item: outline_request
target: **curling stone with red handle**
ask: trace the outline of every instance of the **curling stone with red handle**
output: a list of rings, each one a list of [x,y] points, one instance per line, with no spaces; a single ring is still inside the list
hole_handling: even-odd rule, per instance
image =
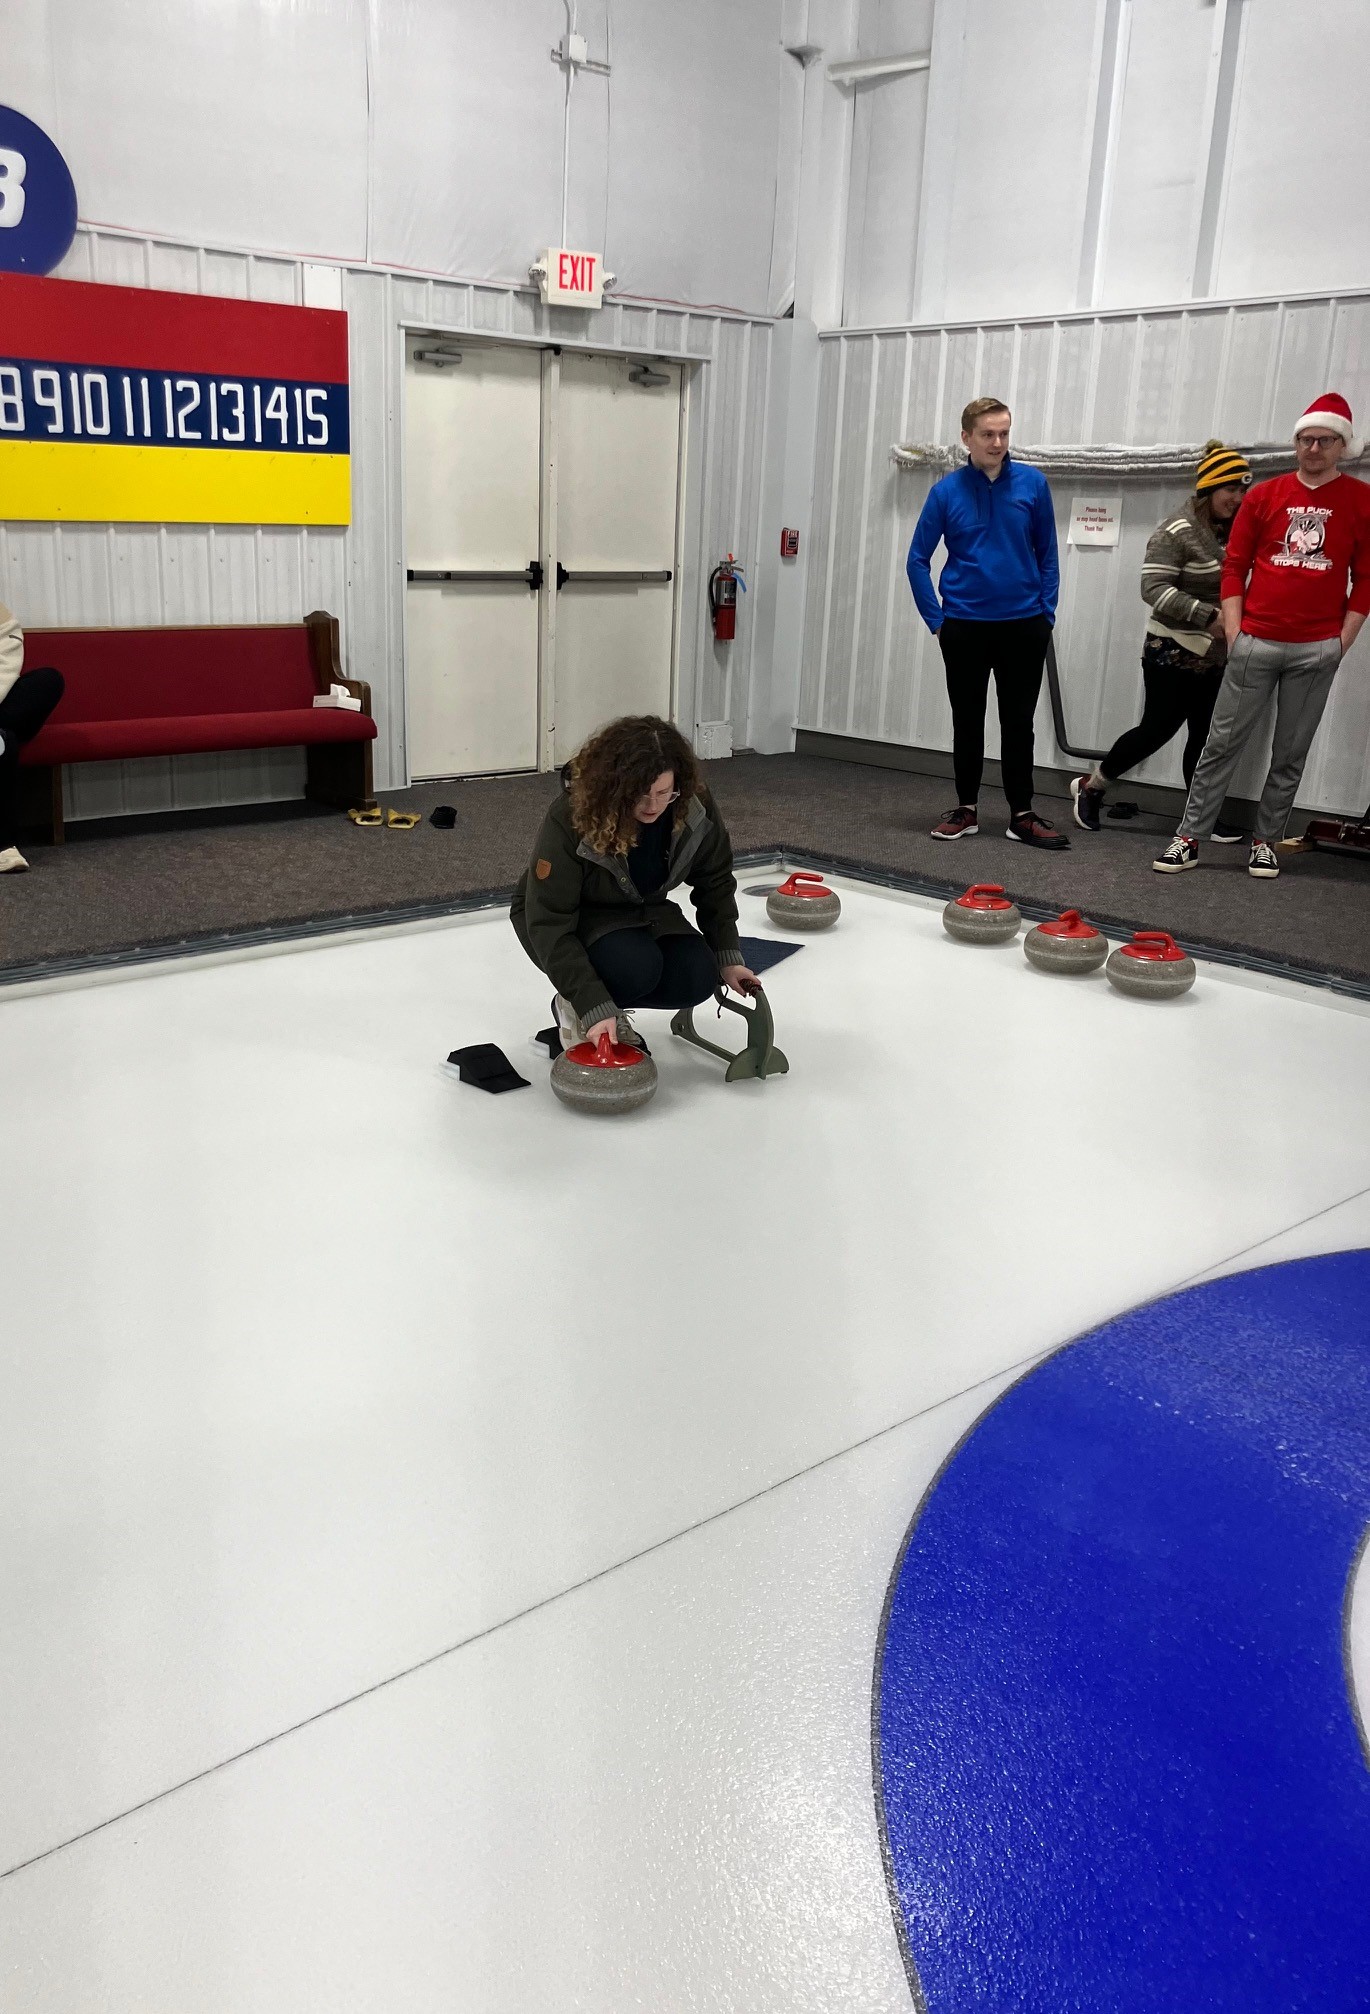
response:
[[[584,1041],[563,1052],[551,1066],[551,1087],[560,1101],[578,1112],[611,1116],[633,1111],[646,1104],[655,1094],[659,1080],[656,1065],[644,1050],[616,1043],[605,1033],[594,1046]]]
[[[1133,997],[1161,999],[1175,997],[1188,991],[1196,980],[1196,965],[1168,932],[1143,930],[1135,932],[1131,940],[1115,949],[1108,959],[1105,969],[1107,978],[1120,991]]]
[[[767,912],[771,921],[782,928],[813,931],[829,927],[837,921],[842,911],[839,896],[824,884],[821,875],[798,870],[770,893],[767,899]]]
[[[1024,939],[1024,952],[1029,963],[1041,971],[1057,974],[1088,974],[1097,970],[1109,955],[1108,943],[1102,933],[1082,918],[1080,912],[1071,908],[1053,920],[1042,923],[1030,930]]]
[[[974,884],[962,895],[946,904],[941,918],[948,933],[960,942],[979,944],[1003,944],[1016,937],[1022,921],[1020,911],[998,884]]]

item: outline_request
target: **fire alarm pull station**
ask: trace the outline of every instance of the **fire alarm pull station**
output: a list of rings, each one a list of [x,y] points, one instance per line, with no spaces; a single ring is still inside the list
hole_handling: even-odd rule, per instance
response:
[[[798,528],[783,528],[781,534],[780,550],[782,558],[796,558],[799,552],[800,534]]]

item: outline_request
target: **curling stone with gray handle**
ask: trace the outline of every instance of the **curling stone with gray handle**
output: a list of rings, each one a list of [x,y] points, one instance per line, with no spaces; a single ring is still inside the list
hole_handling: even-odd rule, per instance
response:
[[[1042,923],[1029,931],[1024,939],[1024,952],[1029,963],[1039,970],[1054,974],[1089,974],[1099,969],[1109,955],[1108,943],[1102,933],[1082,918],[1080,912],[1071,908],[1053,920]]]
[[[655,1096],[658,1080],[657,1066],[644,1050],[614,1042],[604,1033],[595,1047],[586,1041],[572,1046],[554,1061],[551,1071],[551,1088],[561,1102],[577,1111],[597,1116],[615,1116],[638,1109]]]
[[[1016,937],[1022,921],[1018,907],[1007,898],[1002,887],[996,884],[974,884],[962,895],[947,903],[943,911],[943,924],[948,933],[959,942],[990,945],[1006,943]]]
[[[826,886],[819,874],[800,871],[792,874],[767,896],[767,912],[771,921],[781,928],[805,931],[815,931],[829,927],[837,921],[841,913],[841,904],[838,895]]]
[[[1196,976],[1196,965],[1168,933],[1160,931],[1136,931],[1129,942],[1119,946],[1109,957],[1105,969],[1107,978],[1119,991],[1136,998],[1166,999],[1183,994],[1193,986]]]

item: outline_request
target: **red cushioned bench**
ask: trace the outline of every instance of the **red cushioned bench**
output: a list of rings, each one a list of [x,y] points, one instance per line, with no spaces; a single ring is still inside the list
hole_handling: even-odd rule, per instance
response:
[[[178,628],[25,630],[25,669],[53,665],[65,679],[65,694],[45,726],[22,750],[25,825],[34,822],[59,842],[63,835],[61,768],[69,763],[295,746],[307,749],[306,797],[344,809],[372,796],[372,743],[376,736],[369,684],[341,676],[338,621],[318,610],[299,623]],[[328,692],[330,684],[344,685],[361,703],[361,711],[313,708],[313,696]]]

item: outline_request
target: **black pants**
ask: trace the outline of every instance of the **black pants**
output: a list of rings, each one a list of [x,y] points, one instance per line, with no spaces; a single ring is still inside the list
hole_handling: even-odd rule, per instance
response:
[[[1033,796],[1034,715],[1051,627],[1045,615],[1011,621],[976,621],[947,617],[938,633],[953,716],[953,757],[958,803],[977,805],[984,760],[984,725],[990,675],[994,676],[1001,733],[1001,773],[1011,816],[1030,810]]]
[[[1163,747],[1187,723],[1188,731],[1182,762],[1186,789],[1190,785],[1207,736],[1223,675],[1223,666],[1207,667],[1172,640],[1153,635],[1148,637],[1143,648],[1144,705],[1141,720],[1119,737],[1098,765],[1106,779],[1115,780]]]
[[[38,733],[62,697],[65,683],[60,672],[51,668],[36,668],[22,674],[0,702],[0,734],[5,744],[0,756],[0,852],[14,846],[16,839],[15,817],[20,747]]]
[[[638,1007],[676,1009],[696,1005],[712,995],[720,983],[717,961],[702,938],[694,932],[654,939],[649,929],[639,927],[610,931],[589,946],[589,957],[618,1007],[626,1011]]]

